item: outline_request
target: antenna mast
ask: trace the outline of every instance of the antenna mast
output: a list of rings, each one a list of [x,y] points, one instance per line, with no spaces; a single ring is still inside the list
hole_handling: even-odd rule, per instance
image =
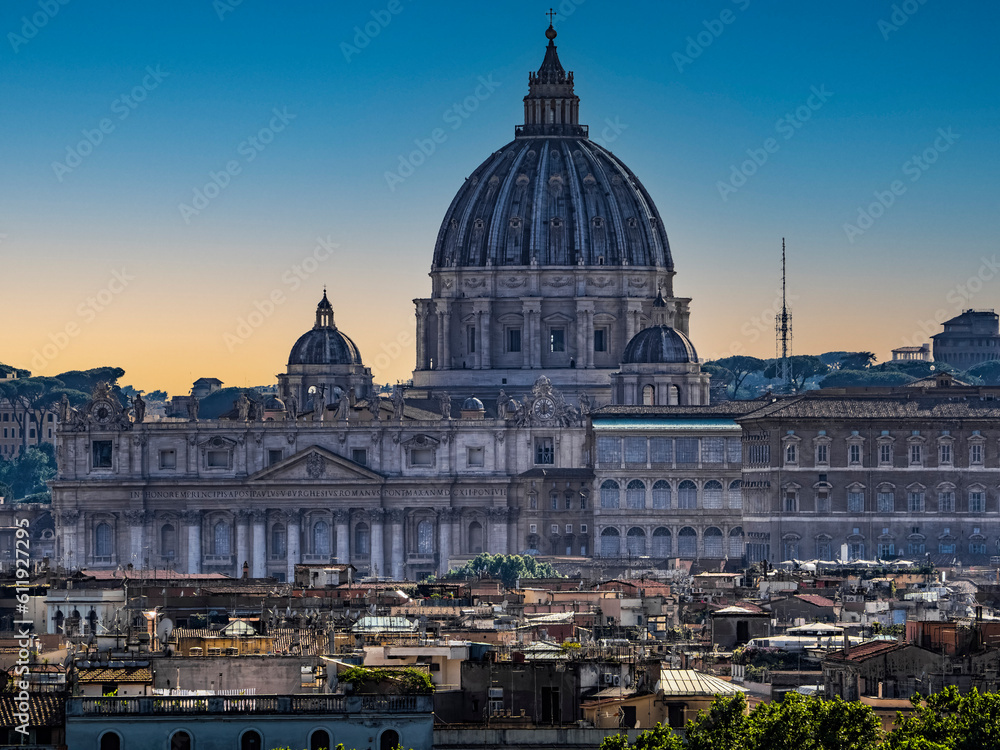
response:
[[[780,359],[780,367],[779,371],[783,389],[787,391],[792,391],[793,377],[790,358],[792,353],[792,315],[787,306],[786,289],[786,260],[785,241],[783,237],[782,242],[781,312],[775,317],[776,343],[776,357]]]

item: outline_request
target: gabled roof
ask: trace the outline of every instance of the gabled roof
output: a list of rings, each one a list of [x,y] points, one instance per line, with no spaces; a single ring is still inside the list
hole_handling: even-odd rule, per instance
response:
[[[831,651],[823,659],[845,662],[861,662],[912,646],[911,644],[894,640],[871,640],[850,648],[846,655],[843,650]]]
[[[249,482],[293,479],[317,481],[341,481],[382,482],[384,478],[369,468],[319,446],[312,445],[264,469],[253,474],[248,478]]]
[[[102,667],[77,669],[77,680],[82,683],[107,683],[111,682],[122,683],[152,683],[152,674],[149,666],[141,667],[124,667],[118,668]]]
[[[744,688],[713,676],[693,670],[662,669],[660,673],[660,684],[659,689],[665,697],[731,695],[747,692]]]
[[[799,599],[815,606],[820,607],[832,607],[836,604],[833,600],[823,596],[815,594],[796,594],[794,598]]]

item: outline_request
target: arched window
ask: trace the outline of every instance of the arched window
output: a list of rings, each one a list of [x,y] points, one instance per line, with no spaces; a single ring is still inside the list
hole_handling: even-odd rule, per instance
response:
[[[697,509],[697,488],[693,481],[689,480],[685,480],[680,483],[678,490],[678,509]]]
[[[240,750],[262,750],[262,738],[259,732],[252,730],[247,730],[242,734],[240,741]]]
[[[370,530],[366,523],[360,522],[355,526],[354,541],[354,552],[355,556],[363,557],[370,555]]]
[[[619,509],[619,487],[618,483],[612,480],[605,480],[601,486],[601,507],[604,509]]]
[[[607,527],[601,533],[601,557],[619,557],[621,553],[620,536],[618,529],[611,527]]]
[[[705,552],[704,554],[705,558],[718,559],[725,557],[724,546],[724,539],[722,531],[716,527],[710,527],[705,530],[703,535]]]
[[[643,509],[645,506],[645,484],[640,480],[633,480],[628,483],[626,491],[626,496],[627,508],[632,509]]]
[[[433,529],[434,531],[433,523],[426,519],[419,522],[417,526],[417,550],[419,554],[426,555],[432,555],[434,550]]]
[[[224,522],[220,520],[214,525],[213,534],[213,554],[219,556],[227,556],[231,554],[229,526]]]
[[[111,557],[113,553],[112,527],[107,522],[100,522],[95,529],[95,534],[94,553],[96,557]]]
[[[111,731],[107,731],[100,737],[99,746],[99,750],[121,750],[121,737],[115,732]]]
[[[330,734],[325,730],[320,729],[314,731],[310,737],[310,750],[333,750]]]
[[[469,526],[468,533],[468,551],[472,554],[477,554],[483,552],[483,526],[477,521],[472,521]]]
[[[671,547],[671,532],[665,527],[658,527],[653,531],[652,538],[652,548],[651,553],[654,558],[665,558],[670,556],[672,552]]]
[[[703,491],[703,507],[707,509],[723,509],[723,486],[719,481],[711,480],[705,483]]]
[[[697,535],[694,529],[690,527],[683,527],[678,534],[678,554],[680,558],[691,559],[697,557]]]
[[[272,526],[271,535],[271,557],[275,559],[284,559],[286,556],[286,532],[285,527],[282,523],[277,523]]]
[[[669,483],[664,480],[659,480],[653,485],[652,492],[652,507],[655,509],[669,509],[671,502],[671,488]]]
[[[740,480],[735,480],[730,483],[728,492],[729,498],[729,507],[732,509],[740,509],[743,507],[742,484]]]
[[[396,748],[401,746],[399,733],[394,730],[386,730],[381,735],[379,743],[379,750],[395,750]]]
[[[645,385],[642,390],[642,405],[649,406],[655,405],[655,388],[651,385]]]
[[[64,633],[63,628],[65,617],[60,608],[59,610],[56,611],[55,618],[55,632],[58,634]]]
[[[673,405],[671,406],[679,405],[681,401],[681,397],[680,388],[676,385],[670,385],[668,388],[668,405]]]
[[[313,554],[320,556],[329,556],[331,553],[331,541],[329,524],[322,520],[318,520],[313,526]]]
[[[161,527],[160,538],[160,552],[163,557],[172,558],[176,557],[177,541],[176,528],[171,524],[168,523]]]
[[[646,538],[644,530],[638,527],[633,527],[628,530],[626,537],[627,541],[627,550],[629,556],[644,556],[646,553]]]
[[[792,560],[800,558],[799,545],[799,537],[794,535],[787,535],[783,538],[784,560]]]
[[[190,734],[182,730],[174,733],[170,739],[170,750],[191,750],[192,746],[192,742]]]
[[[743,557],[744,551],[744,534],[741,527],[734,527],[729,534],[729,549],[728,556],[732,559],[739,559]]]

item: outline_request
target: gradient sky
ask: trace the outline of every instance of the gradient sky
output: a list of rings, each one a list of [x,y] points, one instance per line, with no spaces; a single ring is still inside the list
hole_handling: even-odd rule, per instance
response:
[[[531,71],[542,61],[548,4],[521,1],[477,4],[420,0],[275,3],[258,0],[177,0],[159,3],[6,0],[0,8],[0,251],[4,309],[0,361],[45,374],[109,364],[126,368],[125,383],[180,394],[199,376],[239,386],[273,383],[295,338],[310,327],[323,284],[328,285],[339,327],[355,340],[381,383],[407,377],[413,365],[413,298],[430,295],[429,268],[438,225],[457,188],[483,159],[512,139]],[[844,0],[838,3],[764,2],[760,0],[620,3],[564,0],[556,21],[561,62],[575,73],[582,121],[637,173],[655,200],[668,230],[677,271],[675,293],[693,298],[691,335],[703,359],[738,351],[771,357],[781,238],[787,237],[796,353],[869,349],[885,360],[894,346],[923,341],[963,307],[1000,307],[997,176],[1000,172],[1000,6],[987,2]],[[447,136],[413,173],[390,189],[386,176],[437,127]],[[195,214],[180,211],[230,161],[239,171]],[[719,189],[752,154],[767,160],[732,193]],[[893,203],[859,233],[846,230],[876,198]],[[483,98],[460,117],[452,107],[478,92]],[[355,28],[367,25],[377,36],[356,40]]]

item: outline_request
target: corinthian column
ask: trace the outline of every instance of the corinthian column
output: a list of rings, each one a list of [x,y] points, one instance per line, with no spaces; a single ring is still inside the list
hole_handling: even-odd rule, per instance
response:
[[[493,554],[507,554],[507,532],[508,512],[506,508],[490,508],[486,510],[489,523],[487,551]]]
[[[367,511],[371,522],[370,555],[370,574],[374,576],[387,576],[384,551],[384,528],[385,508],[372,508]]]
[[[202,512],[197,510],[187,510],[182,513],[182,521],[188,528],[188,553],[187,574],[201,574],[202,545],[201,535],[202,531]]]
[[[236,577],[242,577],[242,567],[244,562],[249,563],[249,533],[250,511],[246,509],[239,509],[235,512],[236,532]]]
[[[402,580],[405,560],[403,524],[405,515],[403,509],[390,509],[387,514],[391,525],[390,544],[390,566],[392,579],[397,581]]]
[[[445,575],[449,570],[449,564],[452,551],[452,521],[455,517],[454,510],[450,508],[446,508],[438,511],[438,532],[439,536],[438,553],[438,575]]]
[[[336,543],[336,559],[339,564],[350,564],[350,540],[349,529],[350,515],[348,511],[343,509],[339,509],[334,512]]]
[[[80,569],[84,562],[84,557],[77,549],[78,545],[77,524],[80,517],[80,511],[73,509],[60,511],[58,518],[57,536],[60,540],[60,563],[66,570],[71,572]]]
[[[267,561],[266,526],[267,513],[265,509],[255,509],[251,511],[252,523],[252,543],[253,551],[252,574],[253,578],[264,578],[267,574]]]
[[[129,510],[124,513],[124,517],[129,527],[130,539],[130,546],[128,560],[136,569],[142,569],[145,567],[143,558],[143,554],[145,525],[147,521],[147,513],[141,510]]]
[[[293,583],[295,579],[295,567],[300,561],[300,521],[301,515],[300,511],[295,510],[291,511],[286,511],[287,522],[286,526],[287,532],[287,559],[286,582]]]

